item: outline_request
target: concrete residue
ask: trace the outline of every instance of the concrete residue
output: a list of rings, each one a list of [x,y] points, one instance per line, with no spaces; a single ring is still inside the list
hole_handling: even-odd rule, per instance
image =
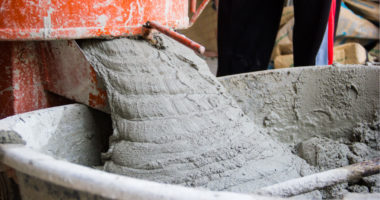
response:
[[[18,133],[14,131],[10,131],[0,130],[0,144],[5,144],[9,143],[10,144],[26,144],[26,143]]]
[[[338,142],[325,137],[320,138],[314,137],[310,139],[300,143],[298,147],[298,155],[305,160],[311,165],[316,167],[322,171],[341,167],[349,165],[349,157],[352,157],[352,154],[349,149],[347,145]]]
[[[280,141],[293,147],[300,142],[307,140],[313,137],[325,137],[342,142],[349,142],[352,135],[352,131],[358,122],[365,121],[372,121],[376,111],[380,112],[379,73],[379,67],[354,66],[341,68],[337,67],[326,67],[310,68],[306,70],[301,68],[295,68],[291,70],[277,70],[268,72],[247,74],[225,77],[219,79],[229,92],[237,101],[239,105],[248,116],[252,119],[255,124],[264,128],[269,131],[269,134]]]
[[[369,147],[375,150],[380,151],[380,120],[379,113],[377,113],[376,116],[376,120],[370,123],[366,122],[362,123],[358,123],[356,127],[353,130],[352,140],[355,141],[359,142],[364,143]],[[364,155],[360,155],[358,156],[362,156]]]
[[[380,156],[379,146],[380,142],[379,113],[380,109],[379,78],[379,68],[368,67],[365,71],[357,67],[349,68],[325,68],[323,73],[315,68],[315,70],[309,69],[305,71],[299,68],[291,71],[279,70],[269,73],[244,74],[236,76],[225,77],[221,79],[222,84],[229,90],[243,110],[257,125],[266,129],[273,138],[291,147],[292,151],[304,159],[319,172],[371,159]],[[364,191],[377,192],[380,184],[380,175],[375,175],[370,177],[364,178],[357,183],[345,183],[326,188],[322,193],[325,199],[337,198],[348,192]]]
[[[379,144],[378,139],[380,135],[380,124],[378,119],[368,123],[369,122],[358,123],[352,132],[351,141],[346,143],[335,141],[326,137],[319,138],[315,137],[303,142],[298,145],[298,155],[305,160],[311,165],[316,167],[322,171],[337,168],[375,158],[380,157]],[[380,175],[373,175],[362,180],[356,183],[350,184],[345,183],[326,188],[322,193],[324,198],[327,199],[343,196],[344,192],[378,192],[380,181]],[[378,179],[371,184],[363,180],[365,179],[372,179]]]
[[[110,141],[110,149],[104,156],[106,162],[104,166],[105,170],[134,177],[166,183],[178,184],[196,187],[203,187],[213,190],[223,190],[243,192],[251,192],[261,187],[304,175],[312,173],[306,162],[293,154],[286,147],[275,141],[260,128],[253,124],[223,87],[210,72],[205,62],[184,46],[164,36],[161,35],[164,49],[157,49],[145,41],[124,38],[112,40],[91,40],[79,42],[86,56],[106,85],[113,122],[114,131]],[[314,198],[320,198],[319,193],[314,191]]]

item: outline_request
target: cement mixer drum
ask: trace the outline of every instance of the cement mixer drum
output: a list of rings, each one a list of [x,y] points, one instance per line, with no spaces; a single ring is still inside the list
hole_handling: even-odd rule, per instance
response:
[[[123,36],[138,35],[142,33],[142,25],[149,21],[156,21],[164,25],[177,29],[186,28],[189,22],[188,15],[188,0],[87,0],[68,0],[64,1],[52,0],[10,0],[8,1],[2,1],[0,7],[0,40],[43,40],[68,39],[116,37]]]

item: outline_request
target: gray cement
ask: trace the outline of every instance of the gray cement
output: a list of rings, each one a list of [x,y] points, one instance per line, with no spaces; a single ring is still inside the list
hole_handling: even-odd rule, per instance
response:
[[[302,142],[297,146],[298,154],[301,158],[305,159],[310,165],[318,167],[320,171],[337,168],[375,158],[380,157],[379,142],[378,140],[380,136],[380,121],[377,119],[369,123],[366,122],[360,123],[359,122],[353,130],[349,142],[341,142],[325,137],[314,137],[308,140]]]
[[[108,171],[129,176],[166,183],[178,184],[195,187],[202,187],[214,190],[222,190],[242,192],[251,192],[262,187],[293,178],[312,173],[305,161],[294,155],[284,145],[275,141],[260,128],[254,125],[208,69],[207,64],[190,50],[165,36],[161,36],[164,48],[160,50],[155,48],[145,41],[128,39],[102,40],[89,40],[80,44],[84,51],[86,56],[106,85],[114,128],[109,151],[104,155],[105,163],[104,168]],[[319,192],[314,192],[315,198],[320,198]]]
[[[10,131],[0,130],[0,144],[4,144],[8,143],[11,144],[26,144],[26,143],[18,133],[14,131]]]
[[[265,128],[273,138],[290,147],[294,153],[306,160],[315,170],[322,171],[352,164],[380,156],[379,145],[380,130],[379,126],[380,100],[379,68],[364,66],[335,66],[333,67],[318,67],[305,70],[301,68],[289,70],[276,70],[271,72],[246,74],[226,77],[219,79],[236,100],[245,113],[251,118],[256,125]],[[361,180],[357,183],[346,183],[330,187],[323,191],[323,197],[328,199],[341,197],[344,193],[349,192],[361,191],[378,192],[380,176],[376,175]],[[368,179],[373,182],[364,181]]]
[[[291,90],[282,90],[281,86],[261,83],[256,77],[245,76],[245,82],[239,77],[228,77],[221,81],[226,87],[245,87],[244,94],[234,93],[230,96],[223,87],[209,71],[205,62],[188,49],[164,36],[160,36],[162,40],[161,49],[157,49],[145,41],[126,39],[81,41],[81,46],[86,56],[106,85],[114,128],[109,151],[103,155],[105,162],[104,168],[108,171],[134,177],[161,182],[197,187],[203,187],[213,190],[224,190],[242,192],[251,192],[262,187],[315,172],[343,166],[374,157],[379,156],[379,122],[360,122],[354,127],[349,127],[362,119],[373,119],[373,110],[379,110],[375,99],[365,106],[360,100],[368,94],[359,90],[357,85],[351,82],[354,77],[349,73],[331,72],[332,78],[320,83],[321,87],[305,86],[309,82],[318,81],[318,75],[309,76],[301,74],[292,83]],[[343,184],[329,188],[323,192],[324,198],[333,198],[341,195],[347,191],[376,191],[378,181],[366,181],[372,184]],[[273,72],[272,77],[275,83],[285,75],[277,76]],[[310,196],[317,199],[321,197],[317,191]],[[364,114],[353,115],[351,109]],[[283,96],[292,96],[292,100],[284,99]],[[261,108],[248,110],[253,105]],[[298,95],[305,95],[310,98],[299,98]],[[274,105],[281,105],[278,110]],[[250,83],[249,78],[256,79]],[[256,117],[265,114],[263,118]]]

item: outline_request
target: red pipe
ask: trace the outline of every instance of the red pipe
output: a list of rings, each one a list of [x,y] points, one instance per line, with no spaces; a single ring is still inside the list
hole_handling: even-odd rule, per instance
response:
[[[192,13],[195,13],[196,12],[196,8],[197,0],[191,0],[190,5],[190,9]]]
[[[199,7],[191,18],[189,24],[189,26],[192,26],[195,22],[206,7],[207,5],[210,1],[211,0],[204,0],[200,5]]]
[[[152,21],[148,21],[146,24],[147,27],[153,28],[166,35],[172,38],[186,46],[201,54],[204,54],[205,50],[205,47],[204,47],[198,43],[195,42],[185,36],[170,29],[161,25],[156,22]]]
[[[335,29],[334,31],[335,23],[335,18],[336,4],[336,0],[332,0],[331,5],[329,17],[328,24],[328,63],[329,65],[333,64],[333,58],[334,52],[333,54],[334,42],[334,37]],[[339,4],[338,6],[340,6]]]

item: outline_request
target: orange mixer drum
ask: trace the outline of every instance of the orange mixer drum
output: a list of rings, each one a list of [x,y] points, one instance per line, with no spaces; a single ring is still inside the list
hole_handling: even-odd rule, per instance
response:
[[[0,40],[42,40],[65,39],[94,38],[92,37],[114,37],[121,36],[138,35],[142,33],[142,25],[149,21],[156,21],[164,25],[178,29],[186,28],[189,22],[188,15],[188,0],[0,0]]]

